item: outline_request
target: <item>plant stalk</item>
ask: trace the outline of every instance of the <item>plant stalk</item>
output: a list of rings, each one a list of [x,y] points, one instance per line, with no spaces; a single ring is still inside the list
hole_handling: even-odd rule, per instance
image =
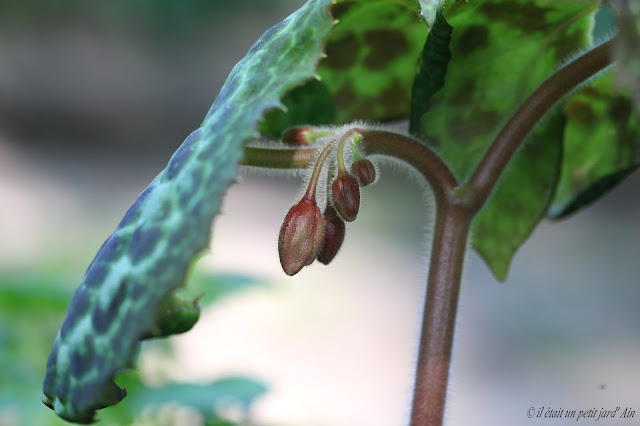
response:
[[[416,371],[411,419],[411,426],[440,426],[443,420],[450,366],[458,300],[465,253],[472,215],[464,205],[454,202],[450,198],[442,202],[438,203],[426,296],[423,314],[422,327]]]
[[[480,209],[490,194],[509,161],[526,136],[558,100],[587,80],[611,64],[614,59],[612,53],[615,37],[589,51],[566,65],[551,76],[531,94],[513,115],[494,140],[476,168],[469,181],[465,184],[466,190],[471,196],[470,205],[476,212]]]

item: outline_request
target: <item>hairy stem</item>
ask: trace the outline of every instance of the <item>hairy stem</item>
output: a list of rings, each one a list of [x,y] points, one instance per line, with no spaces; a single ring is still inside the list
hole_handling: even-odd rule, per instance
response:
[[[526,136],[553,105],[566,94],[609,65],[613,62],[612,47],[615,42],[615,38],[602,44],[579,57],[562,68],[546,80],[520,107],[502,129],[493,142],[476,168],[469,181],[465,185],[466,193],[470,194],[470,207],[476,212],[481,208],[495,186],[501,174],[511,158]]]
[[[383,154],[403,161],[412,166],[422,174],[432,187],[437,203],[440,204],[448,194],[453,193],[458,183],[448,166],[428,147],[408,136],[383,130],[355,128],[357,132],[363,136],[363,144],[368,154]]]
[[[432,186],[437,204],[437,209],[422,327],[411,418],[411,426],[439,426],[443,420],[460,284],[466,246],[472,219],[487,199],[509,161],[526,136],[550,108],[567,93],[612,63],[613,38],[573,61],[546,80],[521,106],[502,129],[466,184],[460,186],[448,166],[429,148],[408,136],[377,129],[354,128],[342,136],[356,132],[362,136],[365,149],[368,154],[382,154],[401,160],[416,168]],[[264,167],[287,168],[305,168],[313,158],[315,149],[279,150],[247,148],[244,164]]]
[[[315,200],[316,188],[325,162],[328,156],[334,148],[334,141],[325,146],[317,160],[311,177],[309,183],[307,190],[304,197],[310,200]]]
[[[472,215],[464,206],[448,200],[438,204],[426,296],[423,314],[422,327],[416,371],[411,419],[411,426],[428,426],[442,425],[446,396],[459,292],[465,252]]]

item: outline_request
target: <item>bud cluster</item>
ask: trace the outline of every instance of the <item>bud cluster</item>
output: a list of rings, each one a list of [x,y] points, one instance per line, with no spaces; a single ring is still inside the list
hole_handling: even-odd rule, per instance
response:
[[[360,205],[360,188],[373,183],[376,178],[375,166],[367,159],[361,157],[354,144],[363,138],[352,129],[342,135],[338,143],[336,159],[337,175],[334,180],[331,166],[328,182],[331,197],[327,197],[327,206],[322,214],[316,202],[316,189],[325,162],[335,147],[335,139],[324,147],[316,162],[305,194],[288,212],[281,227],[278,242],[279,258],[284,271],[289,275],[294,275],[316,259],[325,264],[329,264],[337,254],[343,242],[345,234],[345,221],[351,222],[356,219]],[[312,143],[308,135],[315,134],[311,127],[300,127],[284,133],[283,137],[288,144],[301,145]],[[350,141],[353,154],[353,160],[350,173],[345,166],[344,145]]]

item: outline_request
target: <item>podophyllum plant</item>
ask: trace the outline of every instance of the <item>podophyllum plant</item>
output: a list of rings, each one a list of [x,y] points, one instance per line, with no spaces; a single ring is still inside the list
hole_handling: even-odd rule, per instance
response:
[[[381,177],[375,158],[388,157],[414,167],[430,185],[437,205],[411,419],[411,425],[437,425],[442,423],[462,265],[468,240],[479,251],[498,280],[505,280],[511,258],[543,217],[562,218],[590,203],[632,172],[640,160],[640,2],[611,0],[618,19],[619,34],[594,47],[592,29],[599,0],[478,0],[438,2],[410,0],[310,0],[299,10],[264,34],[233,70],[201,126],[187,138],[162,171],[132,205],[113,234],[103,244],[74,295],[48,361],[43,401],[65,420],[83,423],[94,421],[96,410],[118,403],[127,393],[112,381],[118,371],[132,366],[140,340],[188,331],[199,318],[198,302],[178,296],[192,261],[207,247],[210,227],[227,187],[234,181],[240,164],[275,169],[310,169],[305,193],[288,212],[280,230],[278,249],[284,272],[292,276],[316,260],[328,265],[340,249],[347,223],[357,218],[361,189]],[[376,123],[409,118],[408,132],[396,132]],[[616,60],[613,72],[603,72]]]

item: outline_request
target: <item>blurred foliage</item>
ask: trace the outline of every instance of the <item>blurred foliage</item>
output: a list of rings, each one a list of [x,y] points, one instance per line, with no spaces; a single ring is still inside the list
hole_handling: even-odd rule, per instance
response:
[[[255,15],[276,7],[290,8],[301,5],[303,0],[233,0],[193,0],[185,1],[163,0],[113,0],[106,2],[78,0],[3,0],[0,4],[0,18],[9,18],[13,21],[54,23],[58,21],[81,18],[96,22],[125,22],[140,30],[151,30],[158,34],[167,33],[182,33],[192,31],[221,22],[230,14],[241,13],[249,8]]]
[[[596,79],[587,87],[570,97],[563,109],[568,121],[564,131],[564,154],[561,178],[549,211],[549,216],[556,218],[564,217],[593,202],[626,177],[640,165],[640,118],[634,113],[633,104],[629,94],[618,92],[613,83],[613,74],[610,73]]]
[[[69,279],[60,272],[0,271],[0,361],[3,366],[0,370],[0,426],[63,425],[69,424],[53,414],[41,401],[42,395],[41,388],[46,358],[72,295],[68,285]],[[251,403],[267,391],[267,387],[258,381],[245,377],[229,377],[202,383],[166,383],[157,387],[148,386],[137,370],[130,370],[119,375],[116,380],[121,385],[126,386],[132,400],[103,411],[100,417],[104,424],[112,425],[147,424],[166,424],[165,420],[181,410],[188,409],[206,425],[234,425],[234,421],[225,419],[226,412],[239,413],[246,419],[250,418]],[[205,293],[200,302],[207,309],[223,298],[264,284],[260,281],[249,277],[231,274],[212,274],[199,270],[194,270],[189,293]],[[157,347],[161,341],[153,340],[144,344],[141,349]],[[170,358],[172,352],[168,346],[165,355]]]

